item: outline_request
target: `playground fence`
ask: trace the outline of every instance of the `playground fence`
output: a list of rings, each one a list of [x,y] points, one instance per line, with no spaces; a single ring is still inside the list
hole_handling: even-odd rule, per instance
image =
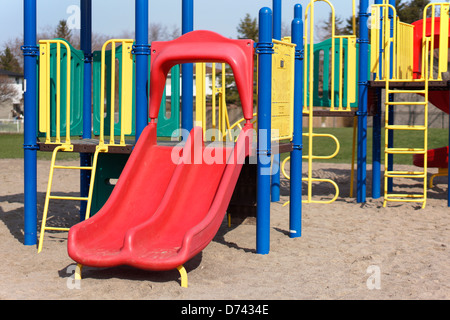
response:
[[[23,133],[24,127],[24,120],[22,119],[0,119],[0,133]]]

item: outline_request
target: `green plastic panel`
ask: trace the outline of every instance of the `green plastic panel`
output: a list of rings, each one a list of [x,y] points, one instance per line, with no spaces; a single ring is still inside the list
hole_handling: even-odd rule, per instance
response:
[[[328,39],[320,43],[314,45],[314,71],[313,94],[313,104],[317,107],[331,107],[331,72],[330,68],[331,62],[332,39]],[[336,109],[339,105],[339,94],[337,89],[339,86],[339,69],[340,58],[347,62],[347,57],[348,43],[347,39],[343,39],[343,53],[339,52],[339,39],[335,39],[335,83],[334,102]],[[344,62],[343,75],[343,101],[342,105],[345,109],[347,105],[347,92],[348,66]],[[358,108],[358,81],[355,82],[356,100],[349,105],[353,108]],[[356,57],[356,74],[359,75],[359,44],[356,44],[356,48],[357,52]],[[309,93],[307,90],[307,97],[309,100]],[[368,68],[370,75],[370,65]],[[305,52],[308,52],[306,47]],[[306,82],[305,86],[309,85]],[[369,48],[369,55],[370,53],[370,46]],[[322,92],[320,93],[320,88]]]

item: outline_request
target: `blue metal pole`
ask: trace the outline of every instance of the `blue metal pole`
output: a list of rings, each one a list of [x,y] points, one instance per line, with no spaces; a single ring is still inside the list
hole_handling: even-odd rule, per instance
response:
[[[382,118],[381,89],[377,89],[377,113],[373,116],[372,139],[372,198],[376,199],[380,198],[381,194],[381,134]],[[382,4],[384,0],[375,0],[375,4]],[[382,49],[380,45],[380,58],[382,54]],[[379,71],[381,73],[381,65]],[[380,34],[382,32],[380,29]]]
[[[257,45],[257,52],[259,56],[258,65],[258,114],[257,119],[258,123],[257,154],[257,227],[256,233],[257,237],[256,248],[257,253],[262,254],[268,254],[270,249],[270,177],[271,143],[271,98],[272,64],[273,45],[272,40],[272,12],[270,8],[265,7],[260,9],[259,14],[259,42]]]
[[[281,154],[277,153],[273,155],[271,183],[271,201],[276,202],[280,200],[280,155]],[[281,40],[282,13],[282,0],[273,0],[273,31],[272,35],[273,39]]]
[[[93,136],[91,135],[92,117],[92,98],[91,94],[92,82],[91,78],[92,72],[92,0],[80,0],[81,14],[81,22],[80,39],[81,49],[84,53],[84,68],[83,91],[83,130],[82,139],[89,139]],[[89,170],[80,170],[80,193],[81,197],[86,197],[88,196],[91,173]],[[87,153],[80,153],[80,166],[92,166],[92,161],[91,154]],[[86,201],[81,201],[80,206],[80,221],[84,220],[86,211],[87,203]]]
[[[186,130],[191,131],[193,127],[193,63],[182,64],[182,103],[181,128]],[[193,21],[194,20],[193,15],[194,9],[193,0],[182,0],[182,34],[184,34],[194,30]]]
[[[369,39],[369,35],[367,22],[369,17],[368,8],[368,0],[360,0],[359,27],[359,64],[359,99],[358,122],[358,148],[357,152],[358,156],[357,163],[357,202],[360,203],[366,202],[366,174],[367,152],[367,110],[368,88]]]
[[[148,123],[148,98],[147,94],[148,74],[149,65],[148,62],[148,56],[150,55],[150,51],[148,41],[148,37],[149,7],[148,0],[136,0],[135,5],[135,14],[136,18],[135,25],[136,40],[133,52],[136,56],[136,131],[136,135],[135,140],[137,141],[140,135]]]
[[[292,144],[294,149],[291,151],[290,180],[290,233],[290,238],[301,237],[302,221],[302,127],[303,123],[302,119],[303,89],[303,73],[304,67],[303,56],[304,52],[303,33],[302,6],[297,3],[294,8],[294,18],[292,22],[292,43],[296,44],[294,94],[294,123]]]
[[[38,146],[36,142],[37,138],[36,134],[37,132],[37,93],[36,91],[37,85],[36,81],[37,77],[37,57],[39,53],[39,48],[36,44],[36,33],[37,17],[36,0],[24,0],[24,45],[22,48],[24,56],[24,78],[25,82],[24,105],[24,183],[24,245],[36,245],[37,241],[37,154]]]

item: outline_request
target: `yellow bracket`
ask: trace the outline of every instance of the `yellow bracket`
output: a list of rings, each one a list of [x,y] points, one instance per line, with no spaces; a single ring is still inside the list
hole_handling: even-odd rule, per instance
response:
[[[181,265],[177,267],[178,272],[179,271],[181,278],[181,287],[187,288],[188,286],[188,282],[187,273],[183,265]]]
[[[434,186],[433,184],[434,178],[441,176],[448,176],[448,169],[446,168],[438,168],[438,173],[432,175],[429,181],[429,188],[433,188]]]

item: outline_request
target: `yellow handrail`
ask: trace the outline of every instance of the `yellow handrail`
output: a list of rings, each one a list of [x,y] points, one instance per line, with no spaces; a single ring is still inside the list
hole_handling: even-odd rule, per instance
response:
[[[424,55],[429,53],[425,52],[425,47],[423,47],[422,55],[422,73],[424,77],[428,77],[429,80],[442,80],[442,73],[448,71],[448,45],[449,27],[448,29],[449,21],[449,13],[450,3],[429,3],[425,8],[423,12],[423,42],[428,37],[430,41],[430,48],[429,52],[431,52],[429,58],[428,72],[426,73],[425,66]],[[437,77],[434,76],[434,56],[433,51],[435,47],[435,39],[434,37],[436,25],[436,7],[440,6],[440,22],[439,45],[439,56]],[[427,25],[426,21],[427,17],[427,12],[430,7],[431,9],[431,24],[430,37],[427,36]]]
[[[133,39],[112,39],[105,42],[102,48],[101,57],[101,83],[100,106],[100,130],[99,145],[102,146],[105,144],[104,120],[105,106],[105,79],[106,67],[105,58],[107,46],[111,44],[111,88],[110,111],[110,131],[109,135],[110,139],[109,144],[114,145],[116,144],[114,139],[115,135],[114,125],[115,121],[114,117],[115,111],[115,80],[116,72],[115,68],[116,62],[116,44],[120,43],[122,46],[122,63],[121,86],[121,129],[119,145],[125,145],[125,135],[132,133],[132,113],[133,69],[133,59],[131,51],[132,51]]]
[[[335,36],[335,11],[333,5],[327,0],[313,0],[307,6],[305,12],[305,32],[304,39],[306,46],[304,61],[306,67],[304,69],[304,82],[306,86],[305,90],[310,94],[304,94],[304,102],[303,113],[308,115],[308,132],[302,135],[308,138],[308,154],[302,157],[308,161],[308,177],[301,179],[308,182],[306,203],[330,203],[336,200],[339,194],[339,189],[336,183],[329,179],[320,179],[312,177],[312,165],[314,159],[332,159],[339,151],[340,147],[338,139],[332,135],[328,134],[319,134],[313,133],[313,108],[314,54],[314,3],[321,1],[326,3],[330,6],[332,22],[331,29],[331,38],[332,42],[331,47],[331,108],[334,112],[335,80],[335,39],[339,39],[342,46],[345,36]],[[335,195],[330,201],[322,201],[312,200],[312,182],[327,182],[331,184],[335,187]],[[313,137],[328,137],[334,140],[336,144],[336,149],[334,153],[328,156],[317,156],[313,155]],[[340,103],[338,109],[342,111],[342,94],[339,94]],[[356,100],[356,90],[347,100],[354,97]],[[343,59],[340,59],[340,64],[339,68],[341,73],[342,67]],[[339,91],[342,91],[342,79],[340,82]],[[285,172],[284,167],[286,159],[282,166],[282,171]],[[349,36],[348,39],[353,38],[356,36]],[[355,51],[356,49],[356,37],[355,39]],[[356,68],[353,72],[356,74]],[[340,79],[344,78],[340,76]]]
[[[51,117],[50,78],[50,56],[51,44],[56,44],[56,129],[56,135],[54,143],[58,144],[62,143],[66,145],[70,145],[70,118],[71,86],[71,51],[70,47],[65,41],[56,39],[50,40],[40,40],[39,43],[40,51],[39,68],[40,72],[39,77],[39,128],[41,132],[45,132],[46,134],[45,143],[51,143]],[[61,142],[61,124],[60,126],[61,106],[61,44],[63,44],[67,50],[66,57],[67,64],[66,81],[66,137],[64,142]]]

